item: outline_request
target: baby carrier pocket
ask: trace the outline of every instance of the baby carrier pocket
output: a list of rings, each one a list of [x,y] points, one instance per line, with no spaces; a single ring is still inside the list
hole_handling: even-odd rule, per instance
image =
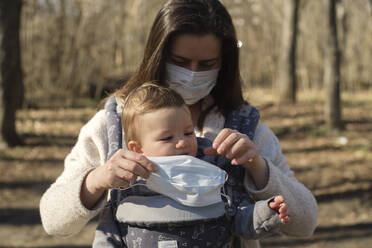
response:
[[[228,247],[231,237],[231,225],[225,216],[225,207],[223,202],[203,207],[191,207],[183,205],[163,195],[156,195],[152,196],[128,196],[117,206],[116,217],[122,233],[126,233],[122,237],[128,248],[135,247]]]

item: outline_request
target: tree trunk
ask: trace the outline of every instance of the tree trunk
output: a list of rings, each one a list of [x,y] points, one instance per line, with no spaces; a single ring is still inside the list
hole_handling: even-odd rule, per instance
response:
[[[326,50],[325,66],[325,70],[324,81],[326,90],[325,103],[325,119],[328,126],[330,130],[337,131],[341,130],[343,127],[341,117],[340,83],[341,79],[340,72],[341,52],[339,48],[337,25],[337,21],[336,8],[337,0],[326,0],[328,9],[328,40]]]
[[[284,4],[284,14],[282,35],[282,46],[280,58],[279,73],[279,77],[280,99],[281,102],[288,102],[295,103],[296,101],[297,86],[296,69],[296,56],[297,44],[298,30],[299,12],[299,8],[300,0],[293,0],[287,4]]]
[[[10,1],[0,1],[0,82],[0,123],[1,127],[0,142],[2,145],[13,146],[22,144],[22,141],[16,132],[15,121],[16,109],[22,106],[24,95],[24,91],[22,79],[22,75],[20,51],[20,41],[19,37],[22,0],[14,0]]]

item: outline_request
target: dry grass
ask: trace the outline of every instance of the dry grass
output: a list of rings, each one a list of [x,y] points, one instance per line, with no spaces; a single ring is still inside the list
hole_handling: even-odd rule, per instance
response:
[[[345,121],[345,131],[338,133],[329,133],[323,121],[323,101],[320,92],[301,93],[299,97],[300,101],[295,106],[285,105],[278,105],[273,92],[258,90],[254,90],[245,96],[260,109],[262,118],[267,125],[272,128],[279,138],[284,152],[298,179],[311,189],[319,202],[319,226],[314,236],[309,239],[290,239],[283,237],[274,237],[263,241],[263,247],[367,247],[372,240],[372,211],[370,207],[372,199],[372,101],[370,92],[357,92],[344,94],[342,98],[344,102],[343,117]],[[17,127],[26,142],[27,146],[0,150],[0,247],[90,247],[95,223],[85,228],[80,235],[66,239],[47,236],[42,230],[39,218],[38,205],[41,194],[63,170],[63,160],[75,142],[81,126],[94,114],[95,109],[59,109],[55,110],[27,110],[18,113]]]
[[[280,139],[283,151],[287,158],[298,179],[311,189],[318,201],[319,207],[318,229],[312,239],[294,241],[283,238],[274,238],[264,242],[264,247],[368,247],[371,241],[372,227],[372,211],[369,207],[372,201],[372,105],[371,92],[354,92],[342,94],[343,106],[343,119],[345,123],[345,130],[338,133],[329,132],[323,120],[323,95],[316,91],[312,92],[302,92],[299,96],[299,101],[295,106],[285,105],[279,105],[273,94],[269,95],[267,91],[257,90],[247,94],[247,99],[261,107],[262,119],[277,135]]]

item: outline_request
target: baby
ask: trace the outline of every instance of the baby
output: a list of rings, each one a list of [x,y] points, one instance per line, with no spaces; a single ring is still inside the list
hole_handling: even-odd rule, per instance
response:
[[[190,111],[181,96],[173,90],[151,83],[146,83],[132,92],[124,99],[119,99],[123,102],[122,122],[125,144],[129,150],[148,156],[155,157],[164,156],[187,155],[204,159],[212,157],[203,154],[203,148],[209,149],[204,144],[212,144],[208,140],[196,137]],[[225,216],[211,220],[204,220],[200,223],[187,223],[166,225],[167,220],[161,225],[154,225],[148,224],[144,225],[123,223],[117,220],[117,213],[101,214],[100,223],[97,230],[93,247],[108,247],[107,243],[119,245],[124,243],[128,247],[135,247],[140,242],[142,247],[157,247],[160,239],[167,237],[166,242],[171,237],[174,241],[183,245],[198,245],[203,248],[208,244],[216,244],[212,247],[221,247],[217,244],[227,243],[233,235],[229,221]],[[254,207],[272,209],[273,214],[285,224],[290,218],[286,212],[287,207],[282,196],[277,196],[264,203]],[[203,231],[197,240],[192,237],[198,227]],[[134,195],[142,195],[146,197],[147,193],[137,191]],[[254,217],[247,217],[251,222],[256,221]],[[182,207],[182,211],[188,211],[187,207]],[[124,200],[127,196],[118,198]],[[149,212],[152,208],[146,208]],[[145,212],[139,215],[147,215]],[[195,210],[190,207],[190,211]]]

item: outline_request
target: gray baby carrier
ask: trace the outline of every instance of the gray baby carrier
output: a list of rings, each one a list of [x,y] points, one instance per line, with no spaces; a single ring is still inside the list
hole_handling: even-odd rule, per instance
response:
[[[198,138],[198,157],[219,167],[227,172],[228,178],[224,188],[229,200],[205,207],[190,207],[184,206],[169,198],[149,190],[143,186],[138,186],[125,190],[110,190],[110,213],[115,221],[115,226],[119,241],[118,247],[205,247],[230,247],[234,235],[242,235],[247,233],[247,229],[251,220],[247,219],[247,212],[252,211],[252,203],[248,194],[245,190],[243,185],[245,172],[243,167],[231,165],[229,160],[220,156],[206,156],[199,152],[211,145],[210,141]],[[226,118],[225,127],[237,130],[246,134],[252,141],[259,119],[259,113],[257,109],[251,106],[246,105],[241,108],[230,113]],[[107,101],[105,108],[108,130],[109,149],[107,160],[117,151],[122,147],[122,130],[120,117],[117,113],[117,104],[115,98],[111,97]],[[254,236],[248,238],[258,238]],[[235,243],[234,247],[239,247]]]

